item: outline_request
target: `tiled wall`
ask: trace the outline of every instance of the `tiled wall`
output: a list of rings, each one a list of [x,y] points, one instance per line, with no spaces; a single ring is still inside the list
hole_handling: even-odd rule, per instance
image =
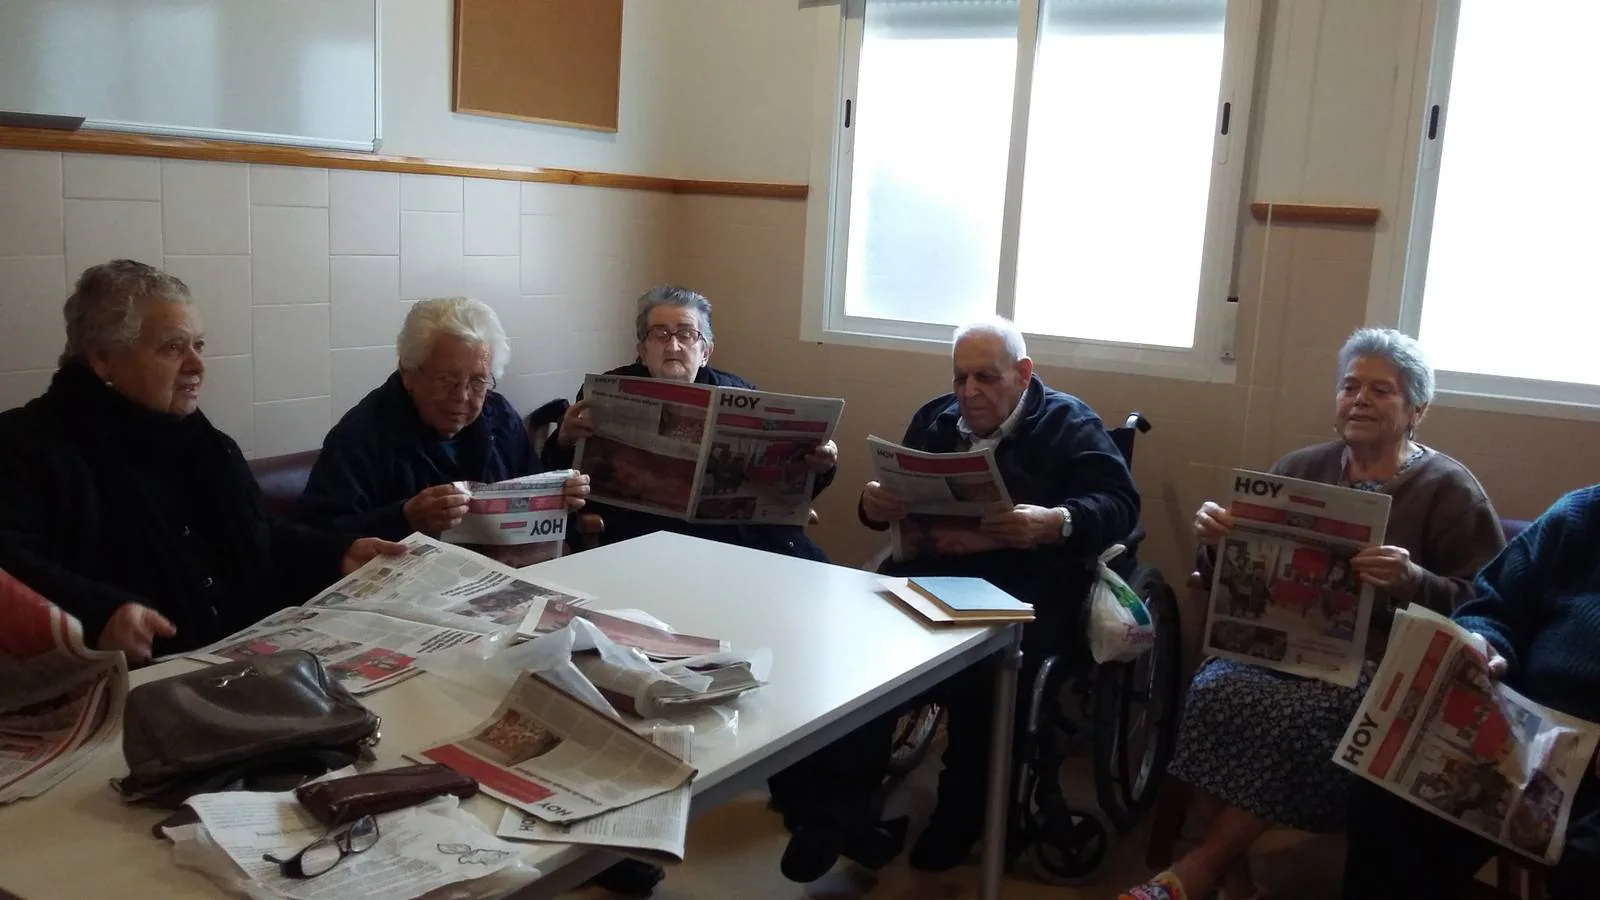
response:
[[[666,227],[672,197],[657,193],[461,178],[0,150],[0,410],[20,404],[44,390],[65,341],[60,308],[78,272],[95,263],[123,256],[163,266],[188,282],[200,307],[208,335],[208,372],[202,398],[203,409],[251,455],[270,455],[318,446],[331,423],[394,370],[394,340],[409,299],[462,293],[493,304],[512,340],[512,357],[500,389],[523,411],[555,396],[571,396],[585,371],[622,364],[632,357],[632,298],[666,275]]]

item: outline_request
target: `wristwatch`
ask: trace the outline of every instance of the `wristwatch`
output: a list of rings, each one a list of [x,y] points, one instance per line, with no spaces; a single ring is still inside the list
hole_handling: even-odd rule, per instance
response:
[[[1062,524],[1060,534],[1060,540],[1064,541],[1071,536],[1073,528],[1073,521],[1070,509],[1064,506],[1054,507],[1062,513]]]

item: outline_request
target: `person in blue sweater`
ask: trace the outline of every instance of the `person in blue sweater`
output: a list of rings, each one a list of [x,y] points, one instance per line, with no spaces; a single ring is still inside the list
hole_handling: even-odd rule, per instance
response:
[[[997,318],[957,329],[952,346],[953,390],[927,403],[913,417],[901,443],[912,449],[940,453],[991,448],[1014,507],[982,518],[976,534],[934,545],[931,552],[884,564],[885,575],[978,576],[1034,607],[1036,620],[1025,628],[1019,685],[1029,685],[1041,659],[1072,647],[1094,570],[1088,563],[1113,543],[1128,541],[1138,522],[1141,500],[1127,465],[1096,413],[1080,399],[1050,388],[1036,376],[1020,330],[1008,320]],[[939,687],[939,700],[948,712],[946,746],[935,811],[910,853],[909,864],[924,871],[944,871],[964,863],[981,835],[992,707],[992,679],[989,667],[973,667]],[[846,753],[889,749],[888,736],[865,736],[882,725],[878,722],[845,741],[857,747],[819,755],[785,776],[832,784],[812,794],[813,809],[804,813],[785,854],[784,874],[797,882],[821,877],[841,853],[869,866],[882,858],[883,824],[864,829],[860,817],[868,799],[844,794],[876,790],[883,765],[842,760]],[[881,531],[908,519],[905,503],[879,482],[868,482],[860,497],[859,516],[867,527]],[[1018,692],[1018,715],[1026,711],[1027,687]]]
[[[1483,638],[1490,674],[1533,701],[1587,721],[1600,723],[1600,488],[1599,484],[1567,494],[1510,543],[1476,576],[1476,598],[1461,606],[1453,617],[1462,627]],[[1354,789],[1344,892],[1346,900],[1428,900],[1460,897],[1478,870],[1498,851],[1495,844],[1362,780]],[[1591,760],[1573,803],[1560,862],[1545,873],[1550,900],[1600,897],[1600,760]]]
[[[303,522],[333,531],[370,534],[396,541],[415,531],[435,536],[462,521],[469,498],[454,483],[460,481],[489,483],[544,471],[522,420],[509,401],[493,389],[508,362],[510,345],[495,311],[482,301],[458,297],[418,300],[408,312],[397,341],[398,370],[347,412],[328,434],[299,503]],[[565,484],[569,509],[583,506],[588,477],[575,475]]]
[[[714,347],[711,304],[704,296],[682,287],[660,285],[638,298],[636,319],[637,361],[611,370],[605,374],[650,378],[712,386],[754,389],[754,385],[739,376],[709,366]],[[595,502],[591,507],[604,521],[603,541],[612,543],[659,531],[668,531],[827,563],[828,559],[800,526],[767,524],[755,525],[706,525]],[[555,438],[545,444],[544,463],[551,468],[571,467],[576,443],[593,432],[590,407],[580,388],[576,401],[565,411]],[[812,496],[821,493],[835,478],[837,462],[837,445],[831,440],[818,445],[804,460],[816,474]]]

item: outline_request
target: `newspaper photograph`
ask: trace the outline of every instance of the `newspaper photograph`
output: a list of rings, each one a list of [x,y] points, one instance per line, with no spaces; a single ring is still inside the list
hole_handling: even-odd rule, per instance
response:
[[[1471,636],[1456,623],[1417,604],[1397,611],[1386,655],[1362,704],[1335,752],[1335,763],[1430,812],[1525,856],[1553,865],[1561,857],[1573,799],[1595,755],[1600,726],[1536,704],[1488,676],[1487,661]]]
[[[589,622],[614,643],[640,651],[653,660],[679,660],[727,651],[728,647],[722,640],[679,633],[621,616],[584,608],[582,604],[570,602],[560,597],[538,598],[528,609],[517,634],[527,638],[555,632],[565,627],[575,618],[581,618]]]
[[[512,568],[518,568],[562,556],[569,514],[563,492],[565,483],[576,471],[568,468],[494,483],[457,482],[456,487],[469,496],[468,511],[459,524],[441,534],[441,541],[470,549]]]
[[[118,740],[128,687],[128,667],[123,653],[94,650],[85,643],[79,622],[5,571],[0,573],[0,659],[0,804],[37,796],[65,779]]]
[[[575,822],[550,823],[513,808],[506,809],[496,832],[504,839],[601,846],[620,851],[627,855],[659,863],[679,863],[683,861],[693,782],[686,781],[677,787],[642,801]],[[687,763],[692,763],[693,728],[679,725],[657,728],[646,735],[652,743]]]
[[[930,453],[911,449],[871,435],[866,442],[874,479],[905,503],[910,513],[902,520],[891,525],[891,551],[895,560],[902,561],[928,555],[966,555],[1000,548],[1003,543],[980,532],[979,523],[983,516],[1013,508],[1010,496],[997,467],[991,449],[958,453]]]
[[[1356,686],[1363,665],[1375,590],[1359,582],[1350,561],[1359,550],[1383,544],[1391,498],[1387,495],[1239,469],[1233,473],[1230,510],[1236,522],[1232,531],[1220,544],[1208,604],[1203,651],[1208,654],[1264,666],[1349,687]]]
[[[813,449],[833,438],[845,401],[612,375],[588,375],[583,390],[591,411],[595,433],[577,443],[576,468],[590,476],[592,501],[697,522],[784,524],[806,524],[816,476],[803,461]]]
[[[464,737],[415,753],[418,761],[440,763],[477,780],[485,792],[544,821],[562,823],[584,819],[656,796],[691,781],[694,767],[532,672],[521,675],[489,719]]]

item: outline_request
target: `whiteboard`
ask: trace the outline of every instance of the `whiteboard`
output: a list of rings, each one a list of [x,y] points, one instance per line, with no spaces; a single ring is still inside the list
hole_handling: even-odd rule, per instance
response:
[[[380,137],[380,0],[0,0],[0,112],[85,118],[83,128],[367,151],[376,150]]]

